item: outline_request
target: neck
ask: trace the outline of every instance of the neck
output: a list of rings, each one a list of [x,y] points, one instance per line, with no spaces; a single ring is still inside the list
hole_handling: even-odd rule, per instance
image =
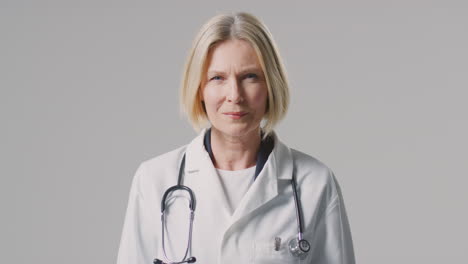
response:
[[[255,166],[258,152],[261,140],[260,128],[257,129],[245,135],[239,137],[235,137],[225,134],[213,127],[211,129],[211,146],[214,159],[213,163],[216,168],[224,170],[239,170],[248,168]]]

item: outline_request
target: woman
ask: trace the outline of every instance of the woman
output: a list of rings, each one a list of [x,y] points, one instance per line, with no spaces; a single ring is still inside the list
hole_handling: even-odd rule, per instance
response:
[[[340,188],[331,170],[315,158],[286,146],[273,131],[274,126],[285,114],[288,107],[289,93],[284,69],[271,35],[263,23],[253,16],[246,13],[216,15],[207,22],[196,37],[186,65],[181,94],[181,104],[195,128],[202,131],[190,144],[144,162],[139,166],[133,180],[118,256],[117,264],[194,262],[207,264],[225,263],[355,263],[350,229]]]

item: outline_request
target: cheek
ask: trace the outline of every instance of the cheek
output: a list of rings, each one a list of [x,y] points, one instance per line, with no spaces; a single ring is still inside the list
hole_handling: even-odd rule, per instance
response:
[[[253,93],[252,93],[250,97],[251,99],[250,101],[252,106],[256,108],[264,108],[266,107],[267,97],[267,92],[266,88],[262,88],[257,90]]]
[[[204,100],[207,111],[212,111],[213,109],[217,109],[223,100],[222,96],[217,91],[217,89],[215,89],[212,87],[206,86],[203,91],[203,100]]]

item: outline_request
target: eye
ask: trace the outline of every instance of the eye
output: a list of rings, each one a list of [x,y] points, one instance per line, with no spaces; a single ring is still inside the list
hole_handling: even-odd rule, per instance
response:
[[[223,78],[220,76],[215,76],[210,79],[211,80],[220,80]]]
[[[249,73],[244,76],[247,78],[257,79],[259,77],[255,74],[253,73]]]

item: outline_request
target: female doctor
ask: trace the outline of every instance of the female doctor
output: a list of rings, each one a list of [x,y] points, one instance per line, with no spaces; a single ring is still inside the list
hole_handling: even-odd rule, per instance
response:
[[[219,264],[232,263],[310,263],[351,264],[355,263],[351,234],[341,191],[333,172],[324,164],[315,158],[285,145],[273,130],[274,126],[285,116],[289,99],[288,83],[278,50],[267,27],[255,17],[247,13],[217,15],[204,24],[195,39],[186,64],[181,91],[181,104],[191,123],[201,132],[189,144],[141,163],[133,179],[117,259],[117,264],[186,263]]]

